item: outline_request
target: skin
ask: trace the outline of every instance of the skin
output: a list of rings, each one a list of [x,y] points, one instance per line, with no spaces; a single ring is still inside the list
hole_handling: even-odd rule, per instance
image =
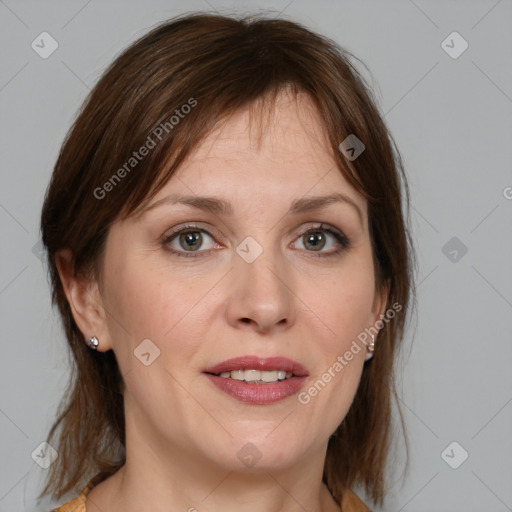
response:
[[[300,403],[295,395],[270,405],[253,405],[240,402],[214,387],[203,373],[204,369],[232,357],[246,355],[287,357],[303,364],[310,374],[302,390],[307,390],[347,350],[360,332],[376,323],[386,306],[387,289],[376,290],[366,200],[349,184],[336,167],[319,118],[308,97],[281,92],[272,117],[258,139],[250,122],[250,109],[238,112],[212,132],[151,201],[151,205],[172,193],[219,196],[231,202],[235,214],[231,217],[166,203],[112,225],[107,239],[101,283],[74,277],[66,250],[59,255],[59,271],[76,320],[86,340],[94,334],[100,340],[99,351],[114,350],[126,383],[124,394],[126,424],[127,460],[123,469],[91,490],[86,502],[87,512],[184,511],[326,511],[340,510],[321,481],[328,439],[346,415],[357,391],[367,350],[362,350],[306,405]],[[348,202],[329,204],[324,209],[295,216],[285,213],[294,199],[334,193],[346,194],[359,208],[363,220]],[[165,246],[161,237],[190,221],[209,231],[196,246],[197,259],[171,255],[166,246],[185,253],[188,244],[178,236]],[[325,241],[315,248],[301,232],[310,229],[318,234],[318,223],[325,223],[344,233],[352,244],[333,257],[315,255],[331,253],[341,245],[332,235],[324,232]],[[253,263],[246,263],[235,250],[248,235],[254,238],[264,251]],[[134,349],[147,338],[159,348],[161,354],[147,367],[134,356]],[[236,453],[247,443],[254,444],[262,458],[250,468],[241,463]]]

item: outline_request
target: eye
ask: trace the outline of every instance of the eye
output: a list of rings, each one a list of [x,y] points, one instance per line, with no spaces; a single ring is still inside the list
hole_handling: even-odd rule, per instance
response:
[[[196,257],[201,254],[192,254],[205,251],[198,251],[204,244],[204,235],[207,235],[213,242],[213,236],[206,230],[192,225],[188,225],[165,236],[162,242],[168,251],[180,257]],[[212,246],[204,248],[210,250]]]
[[[350,247],[350,240],[341,232],[331,227],[322,225],[309,227],[299,235],[298,239],[302,244],[304,251],[315,257],[328,257],[335,256],[339,254]],[[208,231],[193,225],[188,225],[163,236],[162,242],[162,246],[168,251],[180,257],[201,257],[214,247],[211,245],[204,248],[204,234],[213,242],[213,235]],[[324,247],[329,246],[329,238],[331,247],[334,245],[334,249],[329,251],[323,251]],[[205,250],[200,251],[201,248]]]
[[[317,254],[312,254],[312,256],[324,257],[328,257],[337,255],[350,247],[350,240],[342,233],[330,227],[322,225],[315,227],[311,227],[305,231],[302,232],[298,239],[307,252],[319,253]],[[325,247],[329,245],[329,237],[331,240],[331,245],[335,246],[334,250],[328,251],[322,251]]]

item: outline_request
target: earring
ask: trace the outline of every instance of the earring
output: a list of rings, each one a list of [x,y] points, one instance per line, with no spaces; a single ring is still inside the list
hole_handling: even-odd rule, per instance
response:
[[[89,348],[95,350],[97,350],[98,344],[99,344],[99,340],[94,336],[93,336],[89,338],[86,343]]]
[[[375,348],[375,336],[372,334],[371,333],[372,340],[371,342],[367,344],[367,353],[365,359],[365,361],[367,361],[373,357]]]

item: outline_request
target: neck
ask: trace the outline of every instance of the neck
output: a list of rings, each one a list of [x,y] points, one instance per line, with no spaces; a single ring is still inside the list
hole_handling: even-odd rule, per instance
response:
[[[117,502],[107,510],[114,512],[133,512],[143,510],[152,510],[152,512],[168,512],[172,510],[181,510],[191,512],[253,512],[262,510],[280,512],[303,512],[307,510],[313,512],[339,512],[339,507],[334,501],[326,487],[321,483],[314,483],[306,479],[292,480],[289,475],[268,473],[256,475],[219,471],[214,474],[206,475],[203,469],[198,479],[197,474],[181,471],[170,481],[156,476],[158,471],[144,477],[131,466],[127,465],[120,470],[117,490],[115,494]]]

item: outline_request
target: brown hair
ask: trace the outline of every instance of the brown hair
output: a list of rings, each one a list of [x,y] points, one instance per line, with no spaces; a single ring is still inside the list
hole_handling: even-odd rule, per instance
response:
[[[56,252],[67,247],[72,253],[74,273],[100,276],[103,249],[109,228],[114,221],[132,214],[162,187],[188,155],[220,120],[262,99],[271,104],[279,92],[285,88],[308,94],[319,112],[340,171],[368,201],[368,216],[378,289],[389,283],[388,304],[401,304],[401,310],[380,330],[374,358],[365,365],[358,390],[347,416],[329,440],[323,478],[338,503],[347,487],[362,484],[375,503],[382,503],[386,488],[384,477],[391,436],[391,398],[396,396],[393,368],[397,348],[403,336],[406,317],[411,302],[413,250],[402,207],[409,211],[409,194],[400,155],[378,111],[370,89],[349,59],[355,58],[332,41],[288,20],[251,16],[240,19],[197,12],[166,21],[132,44],[112,63],[91,92],[63,143],[45,198],[41,221],[42,239],[47,251],[53,303],[59,307],[73,359],[71,379],[48,438],[60,455],[49,470],[48,481],[40,496],[50,492],[58,498],[99,473],[98,482],[117,471],[125,462],[123,380],[113,352],[91,352],[75,322],[56,267]],[[347,157],[337,147],[351,133],[364,142],[365,150],[355,161]],[[143,146],[150,147],[150,140],[155,143],[142,159],[133,155]]]

